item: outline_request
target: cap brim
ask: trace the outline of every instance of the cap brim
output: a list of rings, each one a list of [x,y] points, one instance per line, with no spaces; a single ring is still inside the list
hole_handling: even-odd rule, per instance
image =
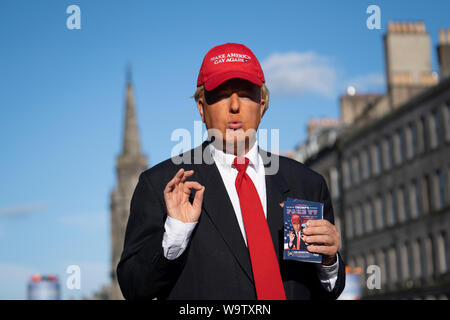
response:
[[[210,77],[205,83],[205,88],[208,92],[209,91],[213,90],[226,81],[230,80],[231,79],[238,78],[246,80],[260,87],[262,86],[263,82],[257,77],[244,72],[234,71],[231,72],[221,73],[217,75]]]

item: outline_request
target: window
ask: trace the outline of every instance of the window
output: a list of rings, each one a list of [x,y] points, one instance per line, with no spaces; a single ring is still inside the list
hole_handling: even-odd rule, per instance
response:
[[[366,274],[366,265],[364,257],[361,255],[356,258],[357,267],[359,267],[362,269],[362,273],[360,277],[360,286],[361,288],[365,288],[366,282],[365,276]]]
[[[439,272],[441,273],[445,273],[448,269],[447,270],[446,251],[446,233],[444,232],[440,232],[437,236],[437,244],[438,262]]]
[[[378,194],[375,199],[374,205],[375,215],[375,226],[377,229],[381,229],[385,226],[384,225],[383,203],[380,196]]]
[[[428,149],[427,144],[428,139],[426,124],[424,116],[422,116],[419,120],[418,124],[419,144],[420,148],[420,152],[424,152]]]
[[[349,239],[353,238],[354,234],[354,226],[353,211],[355,211],[350,209],[345,213],[346,233],[346,238]]]
[[[448,199],[447,197],[447,202],[450,203],[450,165],[447,169],[447,191],[448,191],[447,195]]]
[[[336,167],[332,167],[331,169],[330,167],[330,174],[331,186],[330,184],[331,190],[331,195],[333,199],[334,199],[338,198],[340,194],[339,185],[339,173]]]
[[[381,284],[383,285],[385,284],[387,279],[386,278],[387,272],[386,270],[385,255],[382,249],[377,252],[377,258],[376,256],[377,261],[376,262],[379,267],[380,267],[381,271]]]
[[[402,280],[406,280],[410,277],[409,270],[408,251],[408,247],[406,243],[403,243],[400,248],[401,272]]]
[[[400,163],[402,163],[404,161],[406,152],[406,145],[405,130],[401,129],[400,128],[398,132],[399,138],[400,145],[399,148]]]
[[[366,256],[367,267],[371,265],[374,265],[375,263],[375,258],[373,254],[372,253],[368,253]]]
[[[393,158],[392,156],[393,152],[392,139],[388,136],[387,136],[384,141],[384,168],[387,170],[391,168],[392,166],[392,162]]]
[[[344,186],[345,188],[349,188],[351,185],[351,174],[348,161],[346,159],[343,163],[343,167],[342,167],[344,179]]]
[[[427,176],[426,175],[423,179],[422,188],[422,197],[423,211],[424,213],[428,213],[431,209],[431,194],[429,177]]]
[[[357,204],[354,210],[355,218],[355,234],[357,235],[361,235],[363,232],[363,219],[361,209],[362,208],[358,205]]]
[[[404,160],[405,154],[404,156],[405,140],[403,130],[399,129],[395,132],[394,136],[395,162],[397,165],[402,163]]]
[[[417,135],[417,127],[415,123],[413,121],[411,124],[410,122],[411,138],[411,157],[413,157],[416,155],[417,151],[418,138]]]
[[[430,131],[431,137],[431,144],[432,148],[438,147],[440,143],[440,134],[439,136],[440,130],[440,116],[438,110],[434,110],[436,111],[433,111],[430,119],[430,127],[431,133]]]
[[[411,184],[410,185],[409,191],[410,209],[409,211],[412,218],[414,218],[418,217],[420,208],[420,201],[419,203],[420,195],[420,190],[419,185],[416,180],[413,180]]]
[[[372,147],[372,158],[373,172],[374,174],[378,174],[381,172],[382,164],[382,155],[379,143],[375,143]]]
[[[387,225],[391,226],[395,224],[396,222],[396,215],[395,202],[395,198],[392,191],[391,191],[386,194],[386,199],[387,219]]]
[[[406,204],[406,200],[405,195],[404,188],[402,185],[397,191],[397,208],[398,218],[399,222],[402,222],[406,220],[406,209],[407,211]]]
[[[398,269],[397,256],[395,248],[390,248],[388,251],[388,258],[389,264],[388,262],[389,267],[390,281],[392,283],[394,283],[398,281]]]
[[[432,240],[431,236],[428,236],[425,240],[425,244],[424,242],[425,248],[425,255],[426,275],[428,276],[432,276],[434,272],[434,266],[433,259],[434,255],[433,252],[433,247]]]
[[[444,111],[446,114],[446,134],[447,140],[450,140],[450,100],[448,101],[447,101],[445,106]]]
[[[406,146],[406,157],[407,159],[411,159],[413,157],[412,134],[412,129],[411,127],[412,123],[409,123],[405,129],[405,134],[406,142],[405,140]]]
[[[352,170],[353,182],[354,184],[358,184],[360,181],[360,160],[358,155],[356,153],[352,158]]]
[[[435,171],[435,182],[434,184],[436,189],[435,192],[436,200],[436,204],[435,204],[438,209],[441,209],[444,205],[445,193],[444,186],[445,188],[444,176],[443,172],[439,169]]]
[[[370,155],[369,150],[363,149],[361,154],[362,166],[362,171],[363,179],[366,179],[370,177]]]
[[[414,267],[414,278],[418,279],[422,277],[422,263],[423,257],[421,254],[421,244],[419,238],[412,243],[413,269]]]
[[[372,204],[370,200],[367,200],[364,205],[364,216],[365,228],[366,232],[372,232],[374,228],[373,217],[373,211]]]

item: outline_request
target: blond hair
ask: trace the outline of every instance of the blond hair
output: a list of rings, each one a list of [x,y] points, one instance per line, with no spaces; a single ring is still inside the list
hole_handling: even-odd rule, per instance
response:
[[[264,82],[261,87],[261,96],[265,101],[265,108],[263,112],[263,116],[269,106],[269,97],[270,95],[269,90],[265,84]],[[202,86],[197,87],[193,97],[194,98],[196,102],[201,98],[205,101],[205,95],[204,97],[205,91],[204,85],[200,85]]]

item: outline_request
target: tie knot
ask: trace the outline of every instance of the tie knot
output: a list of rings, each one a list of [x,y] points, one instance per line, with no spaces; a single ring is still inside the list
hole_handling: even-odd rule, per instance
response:
[[[245,172],[247,167],[249,163],[249,160],[246,156],[245,158],[239,157],[241,158],[235,157],[233,164],[239,172],[239,173],[244,172]]]

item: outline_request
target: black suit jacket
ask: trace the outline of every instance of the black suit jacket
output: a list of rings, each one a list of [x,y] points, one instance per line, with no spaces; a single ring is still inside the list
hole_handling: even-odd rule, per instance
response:
[[[182,155],[185,163],[179,164],[180,157],[169,159],[141,173],[131,201],[130,214],[127,226],[123,253],[117,268],[118,281],[125,299],[151,299],[155,297],[159,299],[256,299],[255,290],[249,253],[241,233],[231,202],[220,174],[209,153],[204,149],[209,142],[205,141],[202,145]],[[297,161],[270,153],[259,149],[267,170],[274,161],[279,160],[279,171],[273,175],[266,175],[267,207],[267,220],[278,260],[287,299],[336,299],[343,290],[345,283],[345,266],[339,254],[339,273],[333,292],[326,291],[321,284],[314,264],[283,259],[283,208],[279,205],[289,197],[324,203],[324,218],[334,223],[333,209],[328,189],[322,176]],[[163,256],[162,242],[167,212],[163,195],[163,189],[181,167],[187,170],[194,169],[194,175],[187,180],[197,181],[205,187],[202,210],[198,223],[192,235],[188,247],[180,257],[174,260],[168,260]]]
[[[292,244],[293,245],[288,244],[289,249],[296,250],[306,250],[306,246],[304,242],[300,238],[299,245],[300,243],[300,248],[297,248],[297,235],[294,231],[294,238]]]

